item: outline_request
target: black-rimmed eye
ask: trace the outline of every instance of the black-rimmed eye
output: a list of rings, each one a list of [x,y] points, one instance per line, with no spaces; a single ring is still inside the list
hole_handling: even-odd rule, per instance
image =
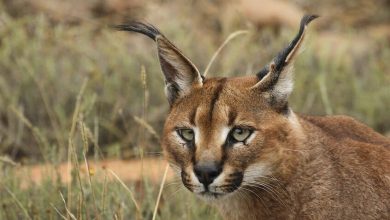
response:
[[[182,139],[187,142],[192,142],[194,139],[194,131],[191,129],[178,129],[177,132]]]
[[[233,142],[243,142],[252,134],[253,130],[246,128],[236,127],[232,129],[230,133],[230,137]]]

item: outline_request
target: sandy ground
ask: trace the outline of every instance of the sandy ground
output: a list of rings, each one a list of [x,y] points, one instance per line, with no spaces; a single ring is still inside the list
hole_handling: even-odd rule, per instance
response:
[[[92,179],[103,178],[106,176],[111,179],[115,178],[111,173],[112,170],[122,181],[128,183],[141,181],[140,180],[144,177],[155,183],[160,183],[163,177],[167,164],[162,158],[146,158],[142,160],[105,160],[97,162],[92,161],[88,161],[90,173]],[[68,163],[63,163],[56,167],[52,165],[45,165],[23,166],[17,169],[17,175],[27,176],[30,178],[20,178],[27,180],[21,184],[23,188],[33,184],[40,184],[45,179],[49,178],[56,179],[58,176],[62,182],[67,183],[70,179],[70,175]],[[85,162],[79,164],[80,169],[81,178],[87,178],[87,167]],[[172,180],[174,175],[170,167],[167,174],[167,181]]]

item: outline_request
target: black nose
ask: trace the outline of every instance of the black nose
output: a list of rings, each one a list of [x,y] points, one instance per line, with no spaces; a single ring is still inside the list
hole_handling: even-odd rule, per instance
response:
[[[194,172],[198,179],[200,183],[204,184],[205,188],[206,187],[212,183],[219,175],[222,171],[222,166],[212,163],[209,163],[205,164],[198,164],[194,166]]]

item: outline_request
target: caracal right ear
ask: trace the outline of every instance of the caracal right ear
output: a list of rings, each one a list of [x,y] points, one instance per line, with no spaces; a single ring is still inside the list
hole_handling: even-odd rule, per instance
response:
[[[131,23],[115,26],[116,29],[123,31],[137,32],[145,35],[154,40],[157,44],[158,54],[162,71],[165,77],[165,81],[166,85],[165,90],[169,104],[172,106],[176,100],[190,92],[194,88],[203,86],[203,78],[196,67],[187,57],[182,54],[180,50],[169,41],[158,29],[151,25],[138,22],[129,22]]]

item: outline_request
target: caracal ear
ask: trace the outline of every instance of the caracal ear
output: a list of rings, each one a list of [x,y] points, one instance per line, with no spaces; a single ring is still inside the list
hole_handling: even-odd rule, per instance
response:
[[[203,78],[196,67],[187,57],[182,54],[180,50],[169,41],[158,29],[151,25],[138,22],[131,22],[131,23],[115,26],[116,29],[123,31],[137,32],[145,35],[151,38],[157,43],[158,55],[162,71],[165,77],[165,81],[166,85],[165,90],[169,104],[172,106],[177,99],[189,93],[193,88],[202,86],[203,82]]]
[[[302,19],[300,24],[300,28],[298,33],[288,46],[278,53],[278,55],[272,60],[270,64],[266,65],[261,71],[257,73],[257,77],[259,78],[259,82],[251,88],[258,90],[266,96],[270,103],[276,110],[280,111],[284,111],[288,109],[287,102],[288,102],[288,98],[293,88],[293,61],[296,56],[303,41],[305,34],[306,29],[308,24],[313,20],[319,16],[316,15],[305,15]]]

